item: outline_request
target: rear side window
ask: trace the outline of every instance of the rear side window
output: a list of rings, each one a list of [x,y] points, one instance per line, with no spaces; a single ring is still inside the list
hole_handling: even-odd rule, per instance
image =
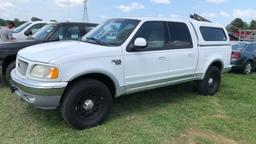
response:
[[[193,45],[191,35],[189,30],[186,24],[184,23],[172,22],[168,22],[169,35],[169,39],[166,46],[167,48],[176,49],[193,48]]]
[[[221,28],[205,27],[200,27],[200,30],[203,37],[205,41],[227,41],[227,37],[223,29]]]
[[[78,25],[65,25],[63,26],[56,31],[54,35],[53,35],[51,39],[56,40],[78,40],[80,37],[80,30]]]

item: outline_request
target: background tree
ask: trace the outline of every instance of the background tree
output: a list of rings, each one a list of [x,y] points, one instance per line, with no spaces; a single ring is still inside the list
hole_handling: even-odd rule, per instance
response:
[[[20,26],[21,25],[27,21],[20,21],[20,20],[16,18],[13,20],[8,20],[0,19],[0,26],[4,26],[5,25],[7,21],[13,21],[14,22],[16,27]]]
[[[256,21],[254,20],[253,19],[250,23],[249,29],[254,30],[256,30]]]
[[[237,18],[234,20],[227,26],[227,30],[230,32],[235,33],[233,32],[237,32],[240,30],[238,29],[243,30],[244,30],[249,28],[248,24],[241,19],[239,18]]]
[[[3,26],[5,24],[5,20],[4,19],[0,19],[0,26]]]

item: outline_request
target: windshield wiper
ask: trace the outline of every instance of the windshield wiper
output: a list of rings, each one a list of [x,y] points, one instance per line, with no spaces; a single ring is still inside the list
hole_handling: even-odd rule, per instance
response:
[[[98,44],[103,45],[104,45],[104,41],[103,43],[101,40],[91,37],[87,37],[86,39],[94,41]]]

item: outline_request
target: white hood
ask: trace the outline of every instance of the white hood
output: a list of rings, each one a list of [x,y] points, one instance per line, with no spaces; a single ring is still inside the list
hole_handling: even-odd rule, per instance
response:
[[[112,51],[110,50],[114,48],[91,44],[83,42],[75,41],[63,41],[61,42],[57,42],[42,44],[32,46],[19,51],[18,55],[24,58],[32,61],[39,62],[50,63],[51,61],[55,61],[59,59],[75,59],[73,58],[81,59],[81,57],[86,58],[106,56],[106,54],[110,54],[106,51]],[[120,50],[117,51],[120,52]],[[117,49],[116,47],[115,50]],[[112,55],[115,53],[111,54]]]

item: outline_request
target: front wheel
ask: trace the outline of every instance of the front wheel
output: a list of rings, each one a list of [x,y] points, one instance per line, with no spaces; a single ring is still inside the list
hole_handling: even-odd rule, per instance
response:
[[[10,84],[11,76],[11,72],[14,68],[15,70],[16,65],[15,61],[14,61],[10,63],[6,68],[3,79],[5,84],[9,86]]]
[[[211,66],[208,70],[205,75],[205,78],[197,83],[197,88],[200,94],[207,96],[208,95],[212,96],[213,95],[217,93],[219,89],[221,81],[221,73],[220,69],[214,66]]]
[[[61,109],[61,113],[64,119],[68,124],[77,129],[82,129],[94,127],[102,123],[106,118],[112,107],[112,96],[110,91],[108,87],[103,83],[99,81],[92,79],[84,79],[86,80],[79,81],[71,85],[71,86],[67,91],[64,96],[60,109]]]

